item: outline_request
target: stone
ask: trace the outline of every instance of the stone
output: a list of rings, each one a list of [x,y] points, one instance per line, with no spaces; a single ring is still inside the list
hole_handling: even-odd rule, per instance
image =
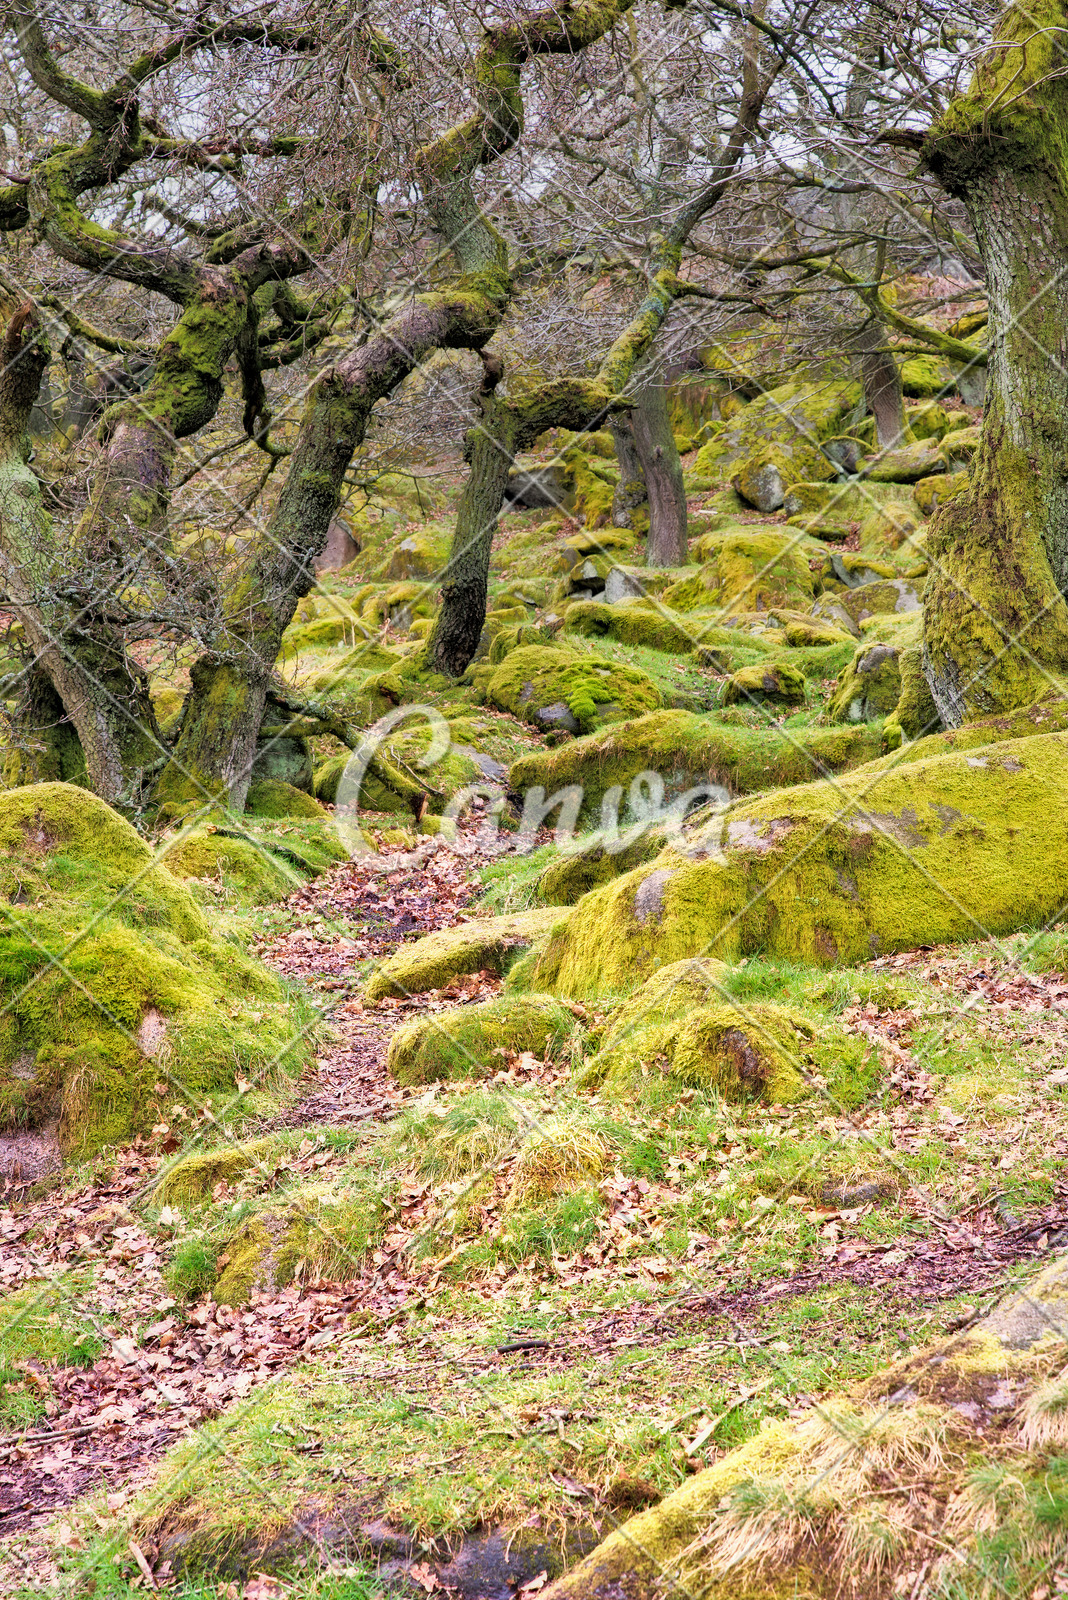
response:
[[[803,705],[806,698],[805,678],[799,668],[788,662],[770,662],[744,668],[734,673],[724,687],[721,703],[726,706],[739,702],[761,703],[766,700],[792,705]]]

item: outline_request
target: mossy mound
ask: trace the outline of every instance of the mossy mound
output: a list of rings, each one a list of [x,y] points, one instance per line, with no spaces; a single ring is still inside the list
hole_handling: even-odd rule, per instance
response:
[[[726,706],[739,702],[760,703],[767,701],[789,705],[803,705],[806,697],[805,676],[798,667],[786,661],[772,661],[741,669],[732,675],[723,689],[722,704]]]
[[[827,706],[827,716],[834,722],[864,722],[887,716],[894,710],[901,696],[902,680],[898,649],[893,644],[864,643],[856,652],[853,660],[841,675],[835,693]]]
[[[278,1138],[267,1138],[230,1145],[220,1149],[196,1152],[181,1156],[170,1165],[156,1184],[153,1194],[153,1203],[157,1205],[186,1205],[207,1201],[220,1181],[232,1185],[246,1173],[258,1169],[273,1168],[281,1147]]]
[[[917,482],[913,488],[913,494],[917,504],[925,517],[931,517],[939,507],[966,492],[969,486],[969,474],[965,469],[928,477]]]
[[[386,1195],[358,1171],[353,1171],[345,1183],[335,1188],[324,1184],[301,1185],[285,1204],[261,1209],[241,1223],[217,1258],[219,1274],[211,1293],[217,1304],[232,1306],[246,1304],[254,1293],[284,1287],[301,1278],[329,1278],[343,1281],[355,1277],[364,1254],[379,1239],[387,1212]]]
[[[670,852],[583,899],[524,972],[526,986],[580,999],[630,989],[660,964],[703,953],[732,961],[752,953],[817,965],[866,960],[876,955],[964,938],[1012,932],[1058,914],[1068,896],[1068,734],[1053,734],[1002,743],[985,754],[942,754],[891,770],[866,771],[734,803],[725,813],[721,850],[700,860]]]
[[[486,970],[501,976],[537,940],[568,915],[567,911],[552,908],[533,910],[495,918],[475,919],[434,933],[399,949],[369,977],[364,992],[371,1001],[388,996],[403,996],[441,987],[458,975]]]
[[[306,1055],[279,981],[214,932],[188,889],[160,864],[127,822],[85,790],[49,783],[0,794],[0,891],[9,905],[0,935],[0,977],[6,1002],[0,1037],[0,1115],[7,1130],[57,1123],[62,1152],[82,1154],[129,1138],[159,1120],[163,1103],[187,1104],[197,1113],[212,1096],[220,1113],[241,1077],[272,1090],[283,1070],[301,1067]],[[242,1104],[263,1108],[262,1094],[251,1093]]]
[[[638,838],[616,851],[609,850],[601,837],[597,835],[597,842],[579,852],[562,854],[550,863],[537,880],[537,897],[547,905],[570,905],[576,903],[583,895],[659,854],[664,846],[663,829],[654,826],[640,833]]]
[[[627,720],[659,707],[661,699],[657,686],[641,671],[600,657],[550,646],[523,646],[511,652],[500,664],[490,668],[476,668],[472,676],[481,699],[536,725],[585,732],[600,724]]]
[[[246,811],[250,816],[268,819],[294,818],[323,819],[326,814],[321,804],[312,796],[281,780],[265,779],[250,785],[246,801]]]
[[[511,765],[508,786],[520,793],[541,784],[549,797],[573,784],[582,785],[581,819],[600,824],[602,803],[613,792],[609,817],[630,824],[648,818],[651,782],[642,775],[653,772],[663,786],[662,797],[666,802],[701,784],[721,786],[735,796],[807,780],[858,765],[880,754],[880,740],[867,729],[751,727],[712,715],[666,709],[549,750],[532,752]]]
[[[165,861],[168,870],[181,880],[195,880],[197,885],[216,892],[220,897],[231,896],[243,906],[264,905],[286,897],[307,880],[291,864],[249,838],[234,837],[209,829],[181,837],[167,847]]]
[[[759,453],[766,457],[773,448],[781,457],[787,481],[830,476],[833,470],[819,447],[818,441],[839,431],[842,420],[858,403],[861,387],[852,381],[832,381],[821,384],[797,378],[760,394],[728,421],[698,452],[691,473],[695,486],[727,481],[736,466]]]
[[[494,635],[487,651],[487,658],[494,666],[504,660],[506,656],[516,649],[525,646],[546,645],[548,641],[544,633],[527,622],[523,622],[516,625],[503,626]]]
[[[896,705],[884,724],[883,735],[888,749],[897,749],[905,740],[915,740],[941,729],[941,719],[932,697],[923,668],[922,647],[918,642],[898,650],[898,662],[901,684],[901,691]]]
[[[924,553],[921,531],[923,527],[917,505],[901,501],[873,508],[860,524],[860,549],[863,553],[879,556],[888,551],[900,551],[919,555]]]
[[[697,573],[666,589],[662,597],[665,605],[680,611],[691,611],[701,607],[715,606],[724,612],[749,612],[784,607],[805,611],[814,597],[814,579],[808,564],[806,540],[792,529],[759,528],[712,534],[701,540],[707,563]]]
[[[590,637],[610,637],[624,643],[679,654],[692,652],[695,647],[695,633],[685,619],[678,619],[665,607],[638,600],[610,603],[596,601],[574,602],[564,612],[565,627],[568,631]]]
[[[862,623],[870,617],[898,614],[919,613],[921,606],[921,585],[906,578],[883,578],[821,596],[813,608],[814,614],[823,617],[841,627],[858,631]]]
[[[777,1600],[789,1596],[909,1594],[925,1574],[924,1593],[1032,1595],[1063,1555],[1068,1473],[1064,1455],[1065,1364],[1068,1267],[1063,1256],[968,1330],[913,1353],[834,1399],[823,1401],[790,1420],[766,1420],[753,1438],[721,1456],[654,1507],[631,1518],[544,1593],[546,1600],[642,1600],[659,1592],[664,1570],[673,1572],[680,1591],[714,1600]],[[901,1495],[902,1482],[923,1484],[923,1495]],[[847,1574],[867,1579],[854,1586]]]
[[[399,1028],[391,1037],[386,1068],[398,1082],[411,1085],[454,1079],[489,1078],[507,1066],[506,1056],[527,1051],[547,1059],[575,1029],[575,1016],[551,996],[526,994],[499,997],[491,1001],[428,1015]]]
[[[948,473],[956,473],[967,470],[979,449],[982,431],[981,426],[973,424],[947,433],[941,443],[941,453]]]
[[[732,1104],[757,1099],[769,1104],[789,1104],[809,1092],[798,1053],[816,1039],[813,1024],[798,1012],[763,1002],[736,1004],[729,1002],[701,1006],[679,1019],[664,1023],[643,1022],[598,1054],[591,1066],[591,1076],[607,1086],[626,1090],[638,1078],[660,1071],[684,1085],[713,1091]]]
[[[1053,697],[1021,710],[1006,714],[994,714],[967,724],[959,729],[929,732],[924,736],[906,735],[914,741],[881,759],[871,761],[865,770],[874,772],[894,770],[903,765],[955,752],[962,755],[972,752],[984,752],[986,747],[1035,735],[1068,731],[1068,698]]]
[[[945,464],[938,445],[926,439],[882,452],[866,461],[862,469],[865,477],[873,481],[910,484],[945,470]]]

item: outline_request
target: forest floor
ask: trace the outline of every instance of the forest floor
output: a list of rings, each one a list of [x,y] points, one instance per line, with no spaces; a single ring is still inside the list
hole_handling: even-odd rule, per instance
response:
[[[6,1592],[125,1593],[138,1586],[262,1597],[304,1590],[310,1572],[343,1572],[353,1506],[363,1533],[372,1513],[406,1535],[401,1564],[426,1591],[444,1585],[464,1531],[518,1521],[562,1546],[654,1499],[775,1415],[790,1415],[927,1339],[978,1318],[1026,1265],[1068,1236],[1068,1115],[1063,1086],[1068,985],[1025,946],[1003,941],[900,955],[859,970],[842,1016],[880,1052],[882,1086],[864,1105],[822,1116],[810,1106],[729,1108],[692,1094],[614,1111],[614,1163],[590,1196],[557,1195],[534,1224],[515,1221],[506,1198],[517,1138],[506,1139],[475,1181],[456,1163],[434,1170],[394,1151],[398,1183],[386,1225],[341,1280],[308,1278],[224,1307],[183,1279],[200,1238],[187,1215],[152,1198],[167,1150],[134,1146],[0,1213],[0,1280],[17,1315],[0,1328],[0,1586]],[[330,1018],[315,1070],[272,1126],[249,1131],[286,1140],[272,1183],[314,1182],[362,1159],[370,1132],[432,1117],[444,1126],[490,1088],[524,1097],[543,1117],[587,1115],[599,1099],[574,1088],[568,1065],[507,1056],[491,1084],[400,1088],[385,1071],[390,1033],[413,1015],[494,995],[501,981],[483,972],[429,994],[370,1004],[359,993],[368,969],[402,941],[476,914],[481,870],[511,851],[511,840],[481,841],[468,829],[458,850],[425,843],[415,863],[346,862],[279,905],[248,915],[248,939],[277,971],[306,985]],[[220,1526],[201,1576],[176,1577],[184,1541]],[[874,1181],[840,1180],[842,1146],[866,1150]],[[256,1576],[283,1551],[282,1577]],[[232,1198],[225,1182],[210,1197],[216,1209]]]

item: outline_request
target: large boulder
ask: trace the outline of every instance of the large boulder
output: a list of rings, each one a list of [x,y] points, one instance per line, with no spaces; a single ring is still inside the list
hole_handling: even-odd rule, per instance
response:
[[[1068,735],[1061,733],[1007,741],[985,750],[939,755],[891,770],[862,769],[842,777],[735,802],[724,813],[720,848],[702,854],[671,851],[587,896],[524,969],[524,986],[581,999],[629,990],[662,964],[700,954],[733,961],[758,952],[775,959],[824,965],[855,962],[921,945],[1008,933],[1059,914],[1068,896]]]
[[[55,782],[0,793],[0,889],[7,907],[0,937],[0,981],[4,1019],[0,1034],[0,1168],[29,1178],[62,1155],[82,1155],[148,1131],[177,1102],[189,1118],[199,1115],[210,1098],[220,1115],[241,1077],[258,1086],[243,1101],[254,1112],[266,1102],[256,1080],[271,1082],[280,1068],[302,1066],[305,1053],[278,980],[214,930],[191,894],[159,861],[126,820],[85,790]]]
[[[700,542],[704,563],[699,571],[668,588],[661,597],[665,605],[684,612],[714,606],[725,612],[753,612],[781,606],[804,610],[810,605],[815,592],[813,576],[808,564],[806,542],[795,530],[773,527],[760,527],[752,529],[734,529],[704,536]]]
[[[699,450],[693,468],[694,482],[725,482],[736,472],[744,482],[749,478],[745,463],[773,462],[781,482],[831,477],[834,470],[820,448],[820,440],[840,432],[842,422],[861,400],[860,385],[850,380],[833,380],[821,383],[802,379],[784,383],[758,396],[745,406]]]
[[[572,785],[580,785],[583,796],[580,818],[592,824],[600,821],[603,803],[628,826],[649,816],[649,807],[669,802],[701,784],[721,788],[729,797],[799,782],[859,765],[880,753],[879,739],[866,728],[800,728],[750,727],[735,713],[703,715],[667,709],[568,743],[555,749],[531,752],[511,765],[509,787],[520,794],[540,784],[548,797]]]
[[[486,1079],[507,1068],[506,1056],[528,1051],[541,1058],[554,1053],[575,1028],[575,1015],[551,996],[507,995],[482,1003],[429,1014],[404,1025],[392,1035],[387,1056],[387,1069],[398,1082],[411,1085],[454,1079]]]

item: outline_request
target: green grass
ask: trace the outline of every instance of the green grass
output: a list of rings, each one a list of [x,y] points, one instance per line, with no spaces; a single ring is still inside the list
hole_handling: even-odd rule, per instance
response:
[[[48,1280],[32,1282],[0,1298],[0,1426],[21,1428],[43,1416],[48,1393],[47,1370],[68,1366],[89,1367],[106,1351],[112,1318],[99,1313],[92,1269],[81,1267]]]

